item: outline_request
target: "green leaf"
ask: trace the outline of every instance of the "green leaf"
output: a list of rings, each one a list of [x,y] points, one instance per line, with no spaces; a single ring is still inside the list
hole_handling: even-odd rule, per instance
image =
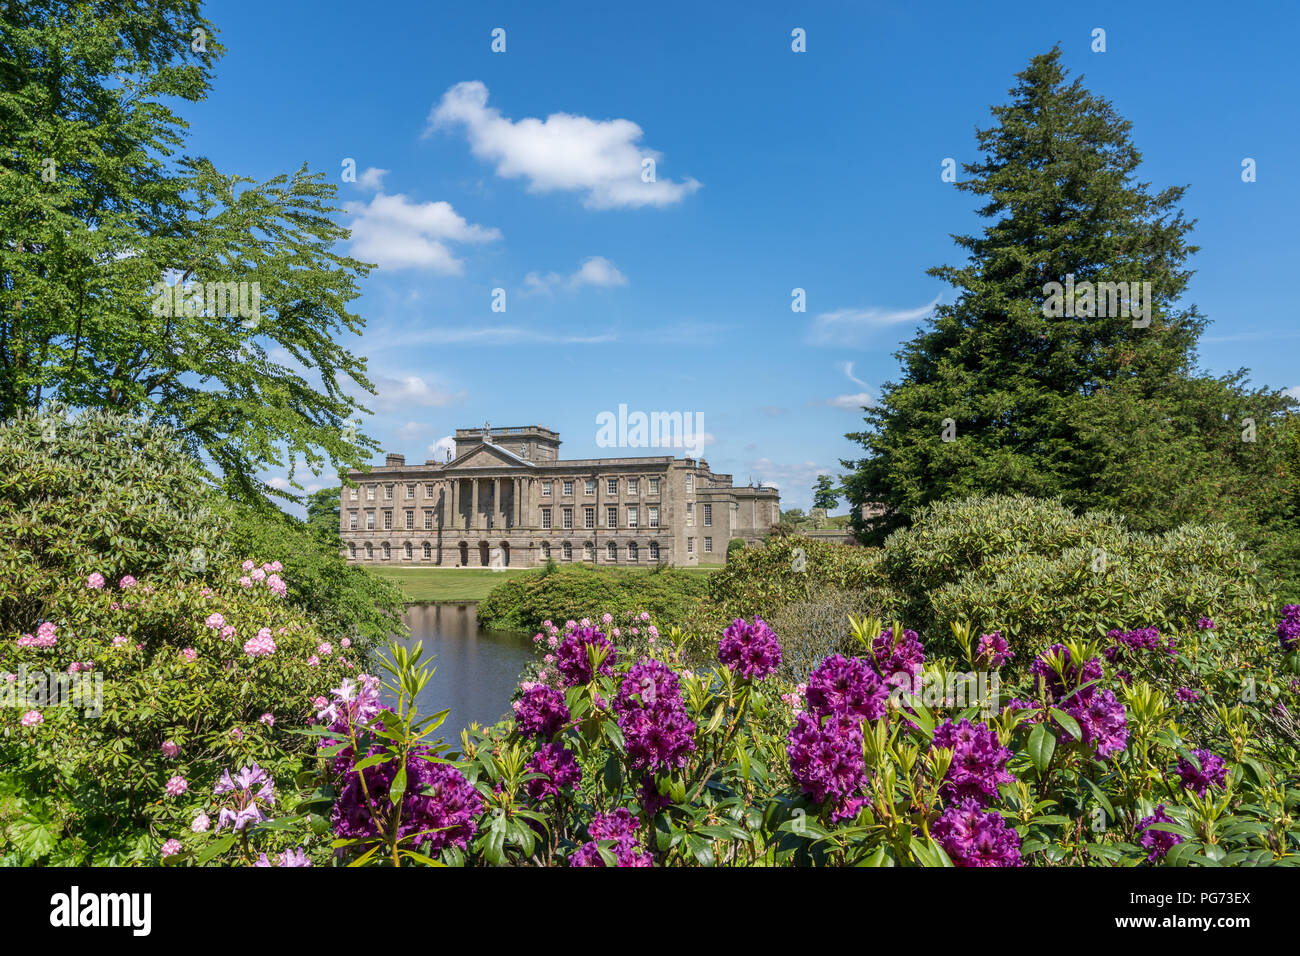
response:
[[[1051,761],[1056,745],[1056,737],[1041,723],[1035,726],[1029,737],[1028,744],[1028,755],[1040,774],[1045,773]]]

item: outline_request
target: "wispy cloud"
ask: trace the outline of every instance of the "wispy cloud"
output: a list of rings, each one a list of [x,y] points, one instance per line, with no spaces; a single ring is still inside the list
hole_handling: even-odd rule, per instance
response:
[[[501,239],[499,229],[470,224],[445,201],[414,203],[401,194],[391,195],[379,193],[367,203],[347,203],[344,209],[355,217],[352,223],[352,255],[364,261],[377,263],[382,270],[421,269],[445,275],[461,275],[465,264],[452,253],[449,243],[478,244]]]
[[[613,333],[605,333],[588,336],[550,333],[542,330],[513,326],[488,326],[476,327],[468,321],[464,325],[427,327],[411,330],[399,328],[386,328],[367,331],[364,342],[365,353],[370,355],[391,350],[405,350],[422,345],[512,345],[545,344],[582,345],[611,343],[618,339]]]
[[[843,361],[838,364],[838,368],[849,380],[863,389],[861,392],[839,395],[823,401],[815,403],[837,408],[855,411],[876,406],[876,401],[870,392],[870,386],[864,381],[854,375],[854,361]]]
[[[528,118],[512,121],[487,104],[489,91],[481,81],[461,82],[447,90],[430,112],[424,135],[429,136],[435,129],[463,128],[475,156],[496,164],[496,174],[504,178],[525,178],[530,192],[571,191],[585,193],[584,206],[595,209],[626,208],[673,205],[700,188],[700,182],[690,178],[679,181],[658,177],[652,182],[643,182],[643,160],[662,161],[662,154],[638,144],[643,134],[641,127],[627,119],[597,120],[566,113],[554,113],[544,119]]]
[[[442,407],[458,404],[466,398],[467,392],[446,389],[417,375],[394,376],[372,375],[371,379],[376,388],[375,404],[380,409],[388,411],[414,407]]]
[[[566,276],[553,271],[543,274],[536,272],[529,272],[525,278],[525,294],[550,293],[558,289],[576,291],[586,286],[602,288],[625,286],[628,280],[612,261],[602,256],[595,256],[585,259],[574,273]]]
[[[810,327],[807,338],[810,345],[863,346],[876,330],[899,324],[916,323],[930,315],[941,298],[937,297],[928,304],[914,309],[891,310],[872,307],[864,309],[841,309],[816,315]]]

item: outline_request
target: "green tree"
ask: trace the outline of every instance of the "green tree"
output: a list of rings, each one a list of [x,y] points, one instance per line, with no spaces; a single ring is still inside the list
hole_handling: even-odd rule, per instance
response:
[[[981,234],[954,237],[968,255],[966,264],[929,270],[958,291],[901,350],[902,378],[885,386],[879,406],[866,411],[867,430],[847,436],[864,446],[865,458],[846,462],[845,492],[852,503],[880,502],[881,512],[864,518],[856,508],[852,526],[864,541],[878,543],[928,502],[989,492],[1062,498],[1074,508],[1107,508],[1126,515],[1134,529],[1160,531],[1192,519],[1242,522],[1244,540],[1260,539],[1258,513],[1275,513],[1282,496],[1282,411],[1295,404],[1276,390],[1246,388],[1244,371],[1215,379],[1196,372],[1196,343],[1207,321],[1180,301],[1188,286],[1191,224],[1179,209],[1183,186],[1153,192],[1136,177],[1141,157],[1130,139],[1130,124],[1065,72],[1058,49],[1033,58],[1004,105],[993,108],[994,125],[976,132],[983,158],[964,167],[969,178],[956,185],[984,201],[978,211],[989,223]],[[1078,300],[1074,315],[1052,315],[1049,283],[1150,282],[1149,313],[1136,318]]]
[[[835,508],[842,492],[835,484],[832,478],[828,475],[823,474],[818,476],[812,490],[813,494],[812,508],[823,508],[827,513]]]
[[[336,542],[339,536],[341,507],[340,502],[341,487],[331,487],[319,489],[306,497],[307,526],[318,531],[324,536]]]
[[[347,425],[363,409],[347,390],[372,391],[363,363],[336,340],[361,331],[363,320],[347,309],[368,266],[329,250],[349,233],[333,221],[334,186],[305,168],[261,182],[222,173],[207,158],[183,156],[185,122],[171,108],[205,98],[221,47],[197,0],[155,0],[140,4],[72,4],[47,0],[4,3],[0,26],[0,292],[0,418],[56,400],[73,407],[105,407],[170,423],[187,450],[219,471],[232,497],[261,501],[292,493],[273,490],[256,477],[266,470],[288,468],[291,479],[301,463],[315,471],[358,465],[378,445]],[[190,290],[179,300],[160,282]]]

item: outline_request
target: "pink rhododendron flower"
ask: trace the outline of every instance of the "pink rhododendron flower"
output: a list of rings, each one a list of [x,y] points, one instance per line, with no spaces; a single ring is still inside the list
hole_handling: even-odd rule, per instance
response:
[[[233,638],[237,633],[235,628],[231,625],[225,625],[220,632],[220,636],[225,639]]]
[[[122,589],[127,589],[135,586],[137,582],[133,576],[129,575],[125,575],[120,580],[118,586]]]
[[[271,591],[278,596],[283,598],[287,593],[287,586],[277,575],[273,574],[267,578],[267,584]]]
[[[166,841],[161,848],[161,857],[167,857],[179,853],[182,848],[182,844],[177,840],[173,838]]]
[[[168,780],[164,791],[170,796],[179,796],[188,790],[188,782],[183,776],[175,775]]]
[[[241,566],[244,571],[252,571],[255,567],[255,563],[251,560],[245,560]]]
[[[31,710],[22,715],[20,722],[22,727],[32,727],[44,723],[43,715],[39,711]]]
[[[169,739],[164,741],[160,748],[161,752],[166,756],[170,758],[174,758],[179,754],[180,750],[179,746]]]
[[[307,660],[307,664],[311,667],[315,667],[319,666],[319,658],[315,655],[311,655]]]
[[[345,637],[341,639],[340,644],[345,649],[351,647],[351,642],[349,638]]]
[[[193,662],[197,657],[197,653],[194,648],[187,647],[183,649],[181,653],[186,661]]]
[[[105,583],[105,578],[98,572],[94,572],[87,577],[87,586],[92,589],[98,590],[103,588]]]
[[[318,653],[322,656],[329,656],[332,652],[333,649],[331,644],[327,642],[322,642],[318,647]]]
[[[244,652],[250,656],[255,657],[268,656],[276,651],[276,645],[273,639],[269,628],[260,629],[258,634],[243,645]]]
[[[253,583],[251,578],[246,575],[240,577],[238,581],[239,585],[244,588],[248,588],[252,586]]]
[[[210,817],[206,814],[201,812],[194,819],[191,826],[191,831],[197,833],[205,832],[209,830],[211,823]]]
[[[275,719],[272,713],[266,712],[258,719],[261,723],[269,727],[275,726]]]
[[[219,629],[225,625],[225,620],[222,614],[218,612],[213,612],[205,621],[205,625],[212,629]]]
[[[257,568],[252,571],[250,575],[253,581],[260,582],[267,578],[267,572],[261,568]]]
[[[112,647],[120,647],[126,644],[129,640],[123,635],[115,635],[112,640]]]

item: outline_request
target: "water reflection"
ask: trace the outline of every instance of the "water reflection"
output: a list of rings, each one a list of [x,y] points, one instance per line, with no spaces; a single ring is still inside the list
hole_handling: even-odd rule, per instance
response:
[[[447,719],[435,734],[443,736],[448,744],[457,748],[460,730],[474,721],[487,726],[509,713],[509,702],[523,668],[533,657],[531,634],[511,631],[491,631],[480,629],[476,619],[477,604],[466,604],[417,605],[406,608],[405,622],[410,631],[409,645],[422,640],[426,662],[432,657],[436,672],[422,693],[419,703],[421,715],[449,708]]]

